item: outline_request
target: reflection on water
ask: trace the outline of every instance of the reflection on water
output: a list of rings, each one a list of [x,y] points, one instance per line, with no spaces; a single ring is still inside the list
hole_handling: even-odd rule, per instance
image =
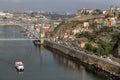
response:
[[[42,57],[44,53],[44,46],[42,45],[40,45],[40,56]]]
[[[41,47],[37,46],[40,48],[40,53],[39,51],[40,55],[40,62],[42,65],[44,53],[44,46],[42,45],[39,46]]]
[[[75,60],[70,59],[72,58],[66,57],[64,56],[59,54],[55,51],[54,53],[53,51],[53,56],[55,60],[60,64],[58,65],[63,65],[65,69],[65,70],[69,70],[78,71],[80,73],[81,79],[79,80],[89,80],[85,77],[89,75],[87,74],[94,76],[92,75],[96,75],[90,72],[87,72],[87,71],[84,66],[83,67],[80,63],[76,62],[75,61]],[[96,76],[97,76],[99,77],[92,79],[95,80],[107,80],[105,78],[101,77],[100,78],[97,74]]]

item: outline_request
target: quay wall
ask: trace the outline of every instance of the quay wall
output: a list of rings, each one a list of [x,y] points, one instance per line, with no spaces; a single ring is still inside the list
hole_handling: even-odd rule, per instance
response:
[[[61,54],[63,54],[71,57],[76,58],[82,62],[86,64],[87,64],[88,67],[91,66],[93,67],[90,69],[93,69],[97,68],[97,71],[101,70],[99,71],[104,71],[105,73],[106,75],[106,73],[115,77],[117,78],[114,80],[120,80],[120,66],[116,64],[113,64],[113,63],[109,61],[103,60],[100,58],[95,56],[89,55],[91,54],[86,54],[82,51],[80,52],[75,50],[71,48],[66,47],[62,45],[52,42],[48,41],[45,41],[45,46],[54,50],[57,50],[61,52]]]

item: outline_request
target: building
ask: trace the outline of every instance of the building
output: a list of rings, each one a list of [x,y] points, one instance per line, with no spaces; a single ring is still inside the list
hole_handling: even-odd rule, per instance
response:
[[[95,10],[91,9],[82,8],[78,10],[77,13],[79,15],[85,14],[84,15],[90,14]]]
[[[83,25],[84,28],[88,28],[90,26],[89,23],[90,22],[84,22]]]
[[[104,20],[105,19],[99,18],[101,19],[96,19],[94,20],[95,28],[99,29],[102,28]]]
[[[114,17],[108,17],[110,18],[106,18],[104,21],[103,26],[111,27],[116,25],[116,21]]]
[[[1,11],[0,13],[0,17],[7,17],[8,18],[13,17],[13,14],[9,13],[5,13]]]
[[[85,47],[86,43],[88,43],[88,38],[84,37],[82,37],[79,39],[80,45],[80,47],[83,48]]]

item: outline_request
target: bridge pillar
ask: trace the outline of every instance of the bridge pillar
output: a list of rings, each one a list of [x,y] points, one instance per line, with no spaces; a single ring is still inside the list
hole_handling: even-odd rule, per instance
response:
[[[44,43],[45,34],[43,33],[42,33],[38,36],[40,36],[39,39],[40,40],[35,40],[34,43],[36,45],[43,45]]]
[[[40,41],[40,45],[41,43],[43,46],[44,42],[44,39],[41,39]]]
[[[44,39],[45,35],[46,34],[42,33],[40,35],[40,44],[44,44]]]
[[[41,45],[45,44],[44,43],[45,37],[45,32],[43,28],[44,26],[44,24],[42,24],[42,27],[40,29],[39,36],[39,40],[34,41],[34,44]]]

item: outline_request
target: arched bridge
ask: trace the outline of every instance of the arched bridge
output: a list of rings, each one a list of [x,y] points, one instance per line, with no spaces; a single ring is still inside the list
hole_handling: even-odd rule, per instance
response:
[[[40,40],[40,33],[36,31],[36,30],[31,28],[30,25],[21,21],[15,20],[0,20],[0,25],[17,25],[23,28],[29,32],[33,35],[34,35],[34,39],[26,39],[29,40]],[[25,39],[0,39],[3,40],[27,40]]]

